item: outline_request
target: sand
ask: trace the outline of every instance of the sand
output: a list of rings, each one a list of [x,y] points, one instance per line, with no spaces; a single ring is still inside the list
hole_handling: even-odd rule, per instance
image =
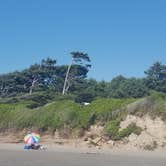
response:
[[[126,152],[127,153],[121,152],[105,151],[101,150],[89,149],[83,149],[71,147],[53,145],[49,145],[47,151],[43,151],[25,150],[23,148],[23,144],[6,144],[2,143],[4,144],[0,144],[0,166],[102,166],[157,166],[165,166],[166,160],[166,158],[164,154],[160,154],[156,152],[146,153],[142,153],[136,152],[132,153]]]

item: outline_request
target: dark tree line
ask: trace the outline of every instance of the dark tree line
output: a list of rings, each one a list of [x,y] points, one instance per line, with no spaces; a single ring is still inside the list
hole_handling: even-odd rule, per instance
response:
[[[120,75],[114,78],[110,82],[102,81],[97,81],[94,79],[87,79],[87,74],[91,66],[90,63],[90,59],[88,55],[81,52],[71,52],[72,59],[71,64],[67,65],[58,65],[56,60],[49,58],[42,60],[39,64],[37,63],[32,65],[28,68],[22,71],[16,71],[8,74],[0,75],[0,97],[6,97],[24,94],[27,93],[31,94],[34,92],[51,90],[52,91],[61,94],[70,94],[74,95],[77,102],[90,101],[97,97],[118,98],[136,98],[143,97],[149,95],[152,90],[166,93],[166,65],[159,62],[154,63],[149,69],[145,71],[145,78],[125,78],[124,76]]]
[[[23,93],[28,93],[32,94],[35,91],[42,91],[50,89],[56,92],[62,92],[64,85],[66,74],[68,67],[68,65],[57,65],[57,60],[52,59],[50,58],[46,58],[48,59],[43,59],[40,64],[34,64],[29,67],[29,68],[22,71],[16,71],[8,74],[0,75],[0,96],[11,96]],[[78,56],[73,58],[75,63],[72,63],[72,65],[70,65],[70,72],[68,73],[68,77],[66,81],[65,92],[66,93],[71,90],[73,89],[83,82],[87,76],[90,66],[89,64],[83,64],[82,61],[87,59],[84,59],[85,57],[88,58],[88,62],[90,63],[90,59],[89,59],[88,55],[81,52],[73,52],[72,55]]]

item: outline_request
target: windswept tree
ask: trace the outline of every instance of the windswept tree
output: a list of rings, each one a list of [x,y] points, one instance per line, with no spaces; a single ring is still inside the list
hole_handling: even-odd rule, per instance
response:
[[[23,78],[21,74],[19,73],[21,72],[16,71],[15,72],[7,74],[0,75],[0,96],[9,96],[9,95],[11,96],[17,94],[15,93],[19,93],[24,89],[23,84],[22,78]]]
[[[36,84],[40,82],[41,76],[41,72],[40,74],[41,70],[41,65],[37,64],[32,65],[29,69],[28,71],[27,69],[26,75],[27,73],[27,78],[28,78],[27,82],[29,85],[28,86],[30,95],[31,94],[32,94],[34,87],[35,89]]]
[[[71,55],[71,63],[68,65],[67,70],[65,77],[62,93],[64,95],[69,89],[75,81],[77,78],[81,79],[81,77],[86,77],[87,72],[88,72],[90,67],[91,67],[90,63],[91,61],[88,55],[88,54],[81,52],[72,52],[70,53]]]
[[[146,82],[147,87],[150,89],[162,92],[166,92],[166,65],[161,64],[160,62],[158,62],[154,63],[147,71],[145,71],[146,76],[147,76],[145,80]]]
[[[42,82],[43,88],[44,86],[47,90],[47,88],[51,88],[56,89],[57,75],[57,60],[49,58],[45,59],[43,59],[41,63],[42,75]]]
[[[36,64],[31,66],[28,71],[29,75],[30,89],[29,87],[30,91],[29,90],[30,94],[31,94],[35,86],[38,85],[43,88],[45,87],[49,88],[48,87],[54,84],[56,76],[56,63],[57,61],[53,59],[49,58],[45,59],[44,58],[41,62],[41,64]]]

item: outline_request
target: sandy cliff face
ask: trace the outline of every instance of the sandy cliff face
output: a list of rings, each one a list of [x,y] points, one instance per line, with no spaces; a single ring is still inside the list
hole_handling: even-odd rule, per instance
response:
[[[120,130],[127,128],[127,126],[131,124],[131,123],[135,123],[137,126],[142,128],[142,131],[140,135],[137,135],[133,133],[123,139],[119,141],[114,141],[107,139],[109,138],[105,139],[103,136],[103,127],[95,125],[91,126],[90,130],[85,134],[85,141],[87,141],[87,144],[94,144],[91,146],[96,146],[110,148],[131,149],[138,149],[153,150],[159,148],[166,148],[166,123],[159,118],[152,119],[150,116],[146,115],[143,117],[139,117],[131,115],[128,115],[125,120],[120,123]]]
[[[147,145],[152,146],[155,144],[159,147],[163,147],[166,146],[166,123],[161,120],[161,119],[157,117],[158,118],[153,119],[150,117],[146,115],[147,116],[141,117],[142,118],[136,116],[128,115],[125,120],[121,122],[120,127],[121,125],[121,129],[126,128],[129,124],[134,123],[138,126],[142,128],[143,130],[139,136],[132,134],[127,138],[128,142],[127,144],[130,146],[135,147],[145,148]]]

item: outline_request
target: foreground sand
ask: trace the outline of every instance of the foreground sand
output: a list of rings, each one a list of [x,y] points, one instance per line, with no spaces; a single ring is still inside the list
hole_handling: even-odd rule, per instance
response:
[[[42,136],[42,138],[40,144],[47,146],[47,151],[50,152],[70,152],[74,153],[99,154],[113,154],[132,155],[145,155],[164,156],[165,158],[166,154],[166,150],[165,148],[159,149],[155,149],[155,151],[146,151],[141,149],[135,148],[128,146],[116,146],[110,147],[109,145],[98,147],[97,147],[93,145],[90,146],[82,140],[78,139],[54,139],[49,136],[45,135],[47,136]],[[0,150],[19,151],[27,151],[23,149],[24,145],[23,140],[19,138],[23,138],[23,136],[21,136],[15,137],[18,135],[5,134],[2,136],[1,134],[0,139]]]
[[[120,149],[116,149],[102,148],[100,149],[93,147],[94,148],[82,147],[77,146],[77,147],[70,145],[65,145],[47,144],[41,144],[43,145],[47,147],[48,148],[44,151],[47,152],[60,152],[69,153],[92,154],[108,154],[125,155],[134,156],[132,155],[141,156],[158,156],[166,158],[166,151],[162,149],[158,149],[154,151],[148,151],[136,150],[130,149],[132,150]],[[6,150],[9,151],[31,151],[31,152],[35,150],[25,150],[24,148],[24,144],[22,143],[14,144],[16,143],[0,143],[0,151]],[[40,151],[42,150],[37,150]]]
[[[146,152],[142,153],[138,152],[130,153],[132,152],[124,152],[100,150],[93,149],[79,148],[70,147],[66,146],[48,145],[48,149],[49,150],[45,151],[23,150],[23,144],[7,144],[1,143],[0,146],[0,166],[57,166],[94,166],[148,166],[165,166],[166,160],[165,154],[164,153],[154,152]]]

